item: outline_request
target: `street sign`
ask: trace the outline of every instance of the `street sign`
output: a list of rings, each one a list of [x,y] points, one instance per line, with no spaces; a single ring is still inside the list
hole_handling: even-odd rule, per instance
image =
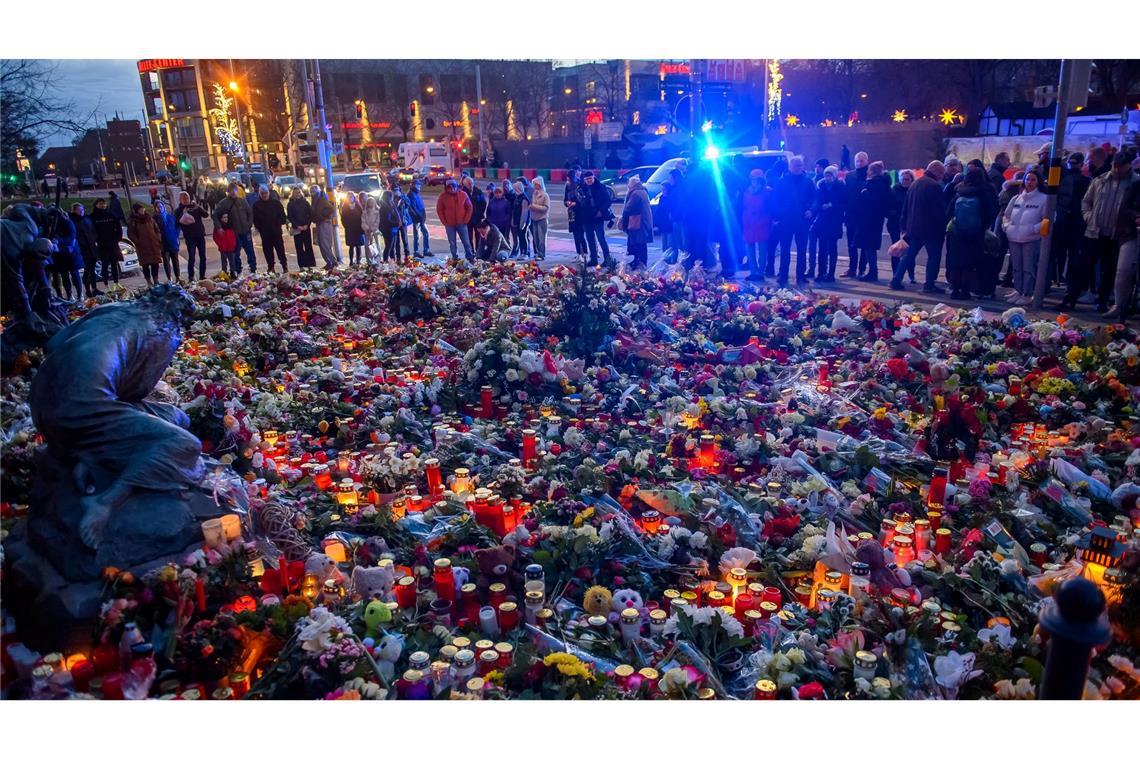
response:
[[[597,125],[598,135],[599,142],[607,143],[620,142],[622,138],[623,126],[621,122],[605,122]]]
[[[592,142],[593,134],[589,127],[587,127],[583,134],[583,138],[584,148],[588,150],[592,148]]]
[[[332,154],[336,155],[340,155],[344,153],[344,142],[331,142],[331,150]]]

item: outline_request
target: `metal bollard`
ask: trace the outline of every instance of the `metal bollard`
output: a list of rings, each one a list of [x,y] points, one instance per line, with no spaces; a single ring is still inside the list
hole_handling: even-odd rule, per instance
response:
[[[1043,677],[1037,697],[1043,700],[1081,700],[1088,674],[1090,657],[1093,648],[1107,643],[1112,636],[1107,616],[1105,596],[1094,583],[1084,578],[1075,578],[1063,583],[1054,596],[1054,603],[1045,607],[1039,615],[1039,624],[1049,635]]]

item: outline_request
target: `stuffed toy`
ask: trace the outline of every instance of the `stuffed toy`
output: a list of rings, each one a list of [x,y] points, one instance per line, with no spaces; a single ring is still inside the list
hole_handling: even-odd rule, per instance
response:
[[[598,615],[607,616],[612,609],[612,603],[613,597],[610,591],[602,586],[596,585],[587,589],[584,595],[582,608],[590,615]]]
[[[389,566],[368,568],[357,566],[353,570],[351,579],[354,596],[362,599],[369,600],[377,597],[383,601],[387,601],[391,594],[396,580],[394,567]]]
[[[609,613],[610,620],[615,623],[620,619],[620,615],[623,610],[629,608],[635,609],[644,614],[644,604],[640,593],[632,589],[619,589],[612,593],[611,602],[611,609]]]
[[[380,537],[373,536],[368,538],[356,549],[354,559],[356,564],[368,567],[373,567],[377,565],[382,554],[386,553],[390,550],[385,540]]]
[[[395,665],[403,652],[403,637],[393,634],[386,634],[379,642],[373,651],[373,656],[381,673],[387,682],[391,683],[395,675]]]
[[[513,546],[505,545],[481,549],[475,553],[475,560],[479,572],[476,582],[481,598],[486,599],[488,595],[488,590],[491,585],[497,583],[504,583],[507,587],[509,597],[522,583],[522,575],[512,568],[517,553]]]
[[[899,574],[906,572],[902,570],[893,572],[888,566],[884,549],[877,543],[873,541],[864,541],[856,548],[856,560],[865,563],[870,567],[870,580],[884,595],[893,589],[902,585]],[[905,577],[909,579],[909,574]]]
[[[454,586],[457,591],[470,582],[470,572],[469,568],[453,566],[452,569],[454,580]]]
[[[363,617],[366,627],[365,632],[365,636],[369,638],[376,639],[379,635],[381,626],[392,621],[392,613],[387,603],[379,600],[373,600],[366,605]]]
[[[322,587],[327,580],[334,580],[339,582],[343,580],[343,576],[339,570],[335,561],[330,557],[324,554],[319,554],[313,553],[307,559],[305,563],[305,575],[315,575],[318,580],[318,587]]]

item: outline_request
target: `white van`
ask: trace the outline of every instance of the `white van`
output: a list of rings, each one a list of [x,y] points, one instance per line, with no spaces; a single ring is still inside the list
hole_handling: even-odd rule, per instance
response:
[[[454,170],[455,166],[450,146],[445,142],[411,142],[398,145],[398,154],[401,165],[406,168],[416,170],[425,170],[432,166],[442,166],[449,171]]]

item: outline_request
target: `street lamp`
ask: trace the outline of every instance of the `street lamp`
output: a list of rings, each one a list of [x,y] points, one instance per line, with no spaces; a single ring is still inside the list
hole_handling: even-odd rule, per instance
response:
[[[425,92],[428,94],[433,94],[435,90],[434,86],[430,85],[429,85],[425,88]]]
[[[564,90],[564,94],[567,95],[571,95],[573,91],[570,87],[566,87]]]
[[[231,91],[236,92],[240,89],[236,81],[231,80],[228,86]]]

